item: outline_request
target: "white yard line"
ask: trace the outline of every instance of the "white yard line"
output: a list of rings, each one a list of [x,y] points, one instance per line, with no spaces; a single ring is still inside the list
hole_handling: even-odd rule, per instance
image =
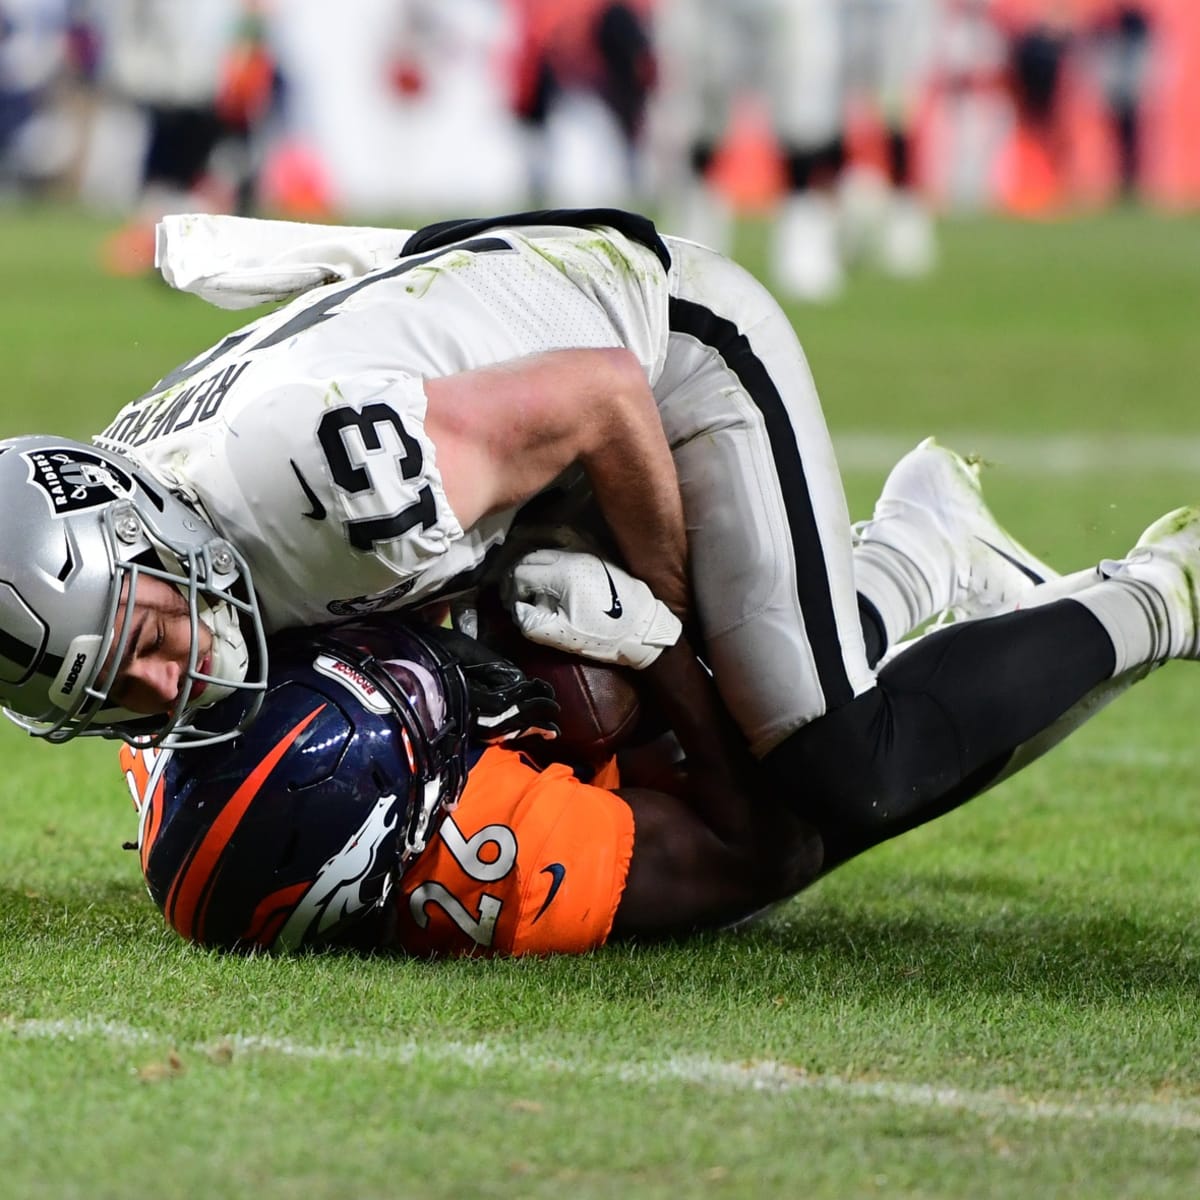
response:
[[[1034,432],[1018,434],[932,429],[940,443],[965,454],[979,454],[1006,474],[1045,475],[1127,474],[1165,472],[1196,474],[1200,467],[1200,434],[1183,431],[1177,435],[1152,433],[1109,435],[1081,432],[1039,434]],[[843,470],[886,472],[898,459],[920,441],[923,435],[834,430],[833,439],[838,460]]]
[[[946,1084],[847,1078],[809,1073],[800,1067],[770,1060],[729,1062],[701,1056],[684,1056],[617,1064],[579,1058],[553,1057],[499,1041],[310,1045],[287,1039],[234,1034],[214,1042],[181,1046],[162,1033],[100,1020],[0,1020],[0,1032],[19,1040],[56,1041],[102,1040],[116,1045],[174,1048],[177,1052],[217,1056],[261,1055],[310,1061],[390,1063],[401,1066],[416,1063],[442,1063],[478,1071],[519,1069],[524,1074],[649,1086],[678,1083],[715,1090],[745,1090],[779,1094],[811,1092],[888,1103],[905,1108],[961,1112],[989,1119],[1107,1123],[1174,1131],[1200,1131],[1200,1104],[1168,1099],[1125,1102],[1051,1099],[999,1090],[975,1091]]]
[[[1068,745],[1060,748],[1054,752],[1060,761],[1071,761],[1085,765],[1111,765],[1151,771],[1194,771],[1200,763],[1200,759],[1195,752],[1159,750],[1135,744],[1114,743],[1108,746],[1092,746],[1076,748]]]

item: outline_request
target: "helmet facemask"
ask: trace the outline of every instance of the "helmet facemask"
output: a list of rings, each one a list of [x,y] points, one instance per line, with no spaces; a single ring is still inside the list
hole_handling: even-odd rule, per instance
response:
[[[338,675],[346,665],[361,675],[354,689],[363,703],[374,711],[388,712],[399,725],[412,776],[410,804],[400,846],[401,872],[425,847],[444,813],[456,807],[466,781],[465,746],[469,726],[466,687],[459,664],[432,639],[425,637],[413,626],[387,628],[387,623],[360,621],[316,633],[315,644],[318,654],[313,666],[318,672]]]
[[[239,595],[234,589],[249,573],[243,558],[227,543],[215,538],[194,549],[159,541],[132,504],[116,504],[103,517],[115,571],[107,627],[111,632],[104,640],[93,680],[83,688],[83,702],[62,726],[70,729],[68,737],[79,734],[116,736],[140,746],[199,746],[233,738],[257,713],[266,681],[249,679],[250,652],[240,618],[245,613],[251,627],[260,630],[255,656],[260,673],[265,670],[266,648],[252,592]],[[137,611],[136,603],[122,603],[122,598],[136,600],[138,583],[143,576],[161,580],[175,587],[187,604],[190,635],[189,654],[174,709],[160,717],[135,714],[108,702],[127,650]],[[207,728],[200,718],[203,709],[239,692],[250,697],[234,723],[224,728]],[[212,632],[212,645],[207,672],[200,669],[201,622]],[[147,541],[151,544],[130,558],[122,555]],[[203,694],[191,701],[197,684],[203,685]],[[60,731],[46,733],[53,740],[64,740]],[[118,614],[123,608],[124,616],[117,628]]]

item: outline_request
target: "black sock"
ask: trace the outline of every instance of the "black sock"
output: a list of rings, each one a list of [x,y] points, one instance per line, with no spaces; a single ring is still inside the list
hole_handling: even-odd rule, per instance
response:
[[[818,828],[825,840],[827,869],[863,850],[951,810],[980,791],[1000,773],[1014,749],[1048,726],[1115,670],[1115,655],[1109,636],[1086,608],[1069,599],[1042,607],[952,626],[929,635],[892,661],[879,675],[877,687],[797,731],[763,760],[796,796],[797,810]]]
[[[860,621],[863,632],[868,664],[873,668],[882,658],[888,647],[887,637],[882,618],[874,605],[860,593],[857,598]]]

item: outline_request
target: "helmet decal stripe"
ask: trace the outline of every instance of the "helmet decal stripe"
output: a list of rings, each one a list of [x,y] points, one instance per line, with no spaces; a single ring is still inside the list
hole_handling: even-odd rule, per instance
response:
[[[163,907],[168,921],[184,938],[202,940],[202,931],[198,928],[197,911],[223,852],[244,814],[278,762],[304,730],[327,705],[321,703],[289,730],[261,760],[240,786],[208,829],[203,840],[183,870],[176,877]]]
[[[311,883],[306,881],[280,889],[266,896],[257,906],[246,929],[242,932],[241,940],[269,948],[301,897],[311,888]]]
[[[148,811],[145,815],[143,827],[144,831],[140,853],[143,874],[148,868],[150,855],[161,828],[165,805],[165,773],[160,772],[156,784],[147,801]]]

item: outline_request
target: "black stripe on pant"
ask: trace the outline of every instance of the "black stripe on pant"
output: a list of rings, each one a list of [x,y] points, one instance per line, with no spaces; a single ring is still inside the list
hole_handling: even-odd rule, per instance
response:
[[[695,302],[673,296],[669,306],[670,330],[690,336],[714,350],[737,378],[748,397],[762,414],[787,516],[796,570],[797,592],[827,711],[851,701],[853,692],[844,664],[828,580],[824,567],[824,551],[811,500],[800,450],[786,408],[767,368],[734,324]]]

